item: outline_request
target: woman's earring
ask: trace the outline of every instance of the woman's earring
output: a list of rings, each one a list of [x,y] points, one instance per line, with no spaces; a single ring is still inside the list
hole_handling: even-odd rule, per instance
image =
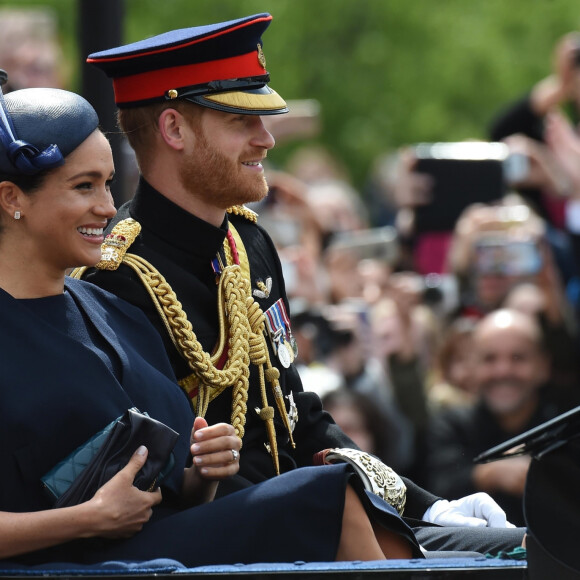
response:
[[[15,220],[19,220],[21,217],[21,213],[18,209],[14,214],[14,218]]]

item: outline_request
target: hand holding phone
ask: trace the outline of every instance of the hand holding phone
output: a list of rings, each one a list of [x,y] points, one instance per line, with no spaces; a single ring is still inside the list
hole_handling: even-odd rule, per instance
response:
[[[542,258],[537,244],[532,239],[523,239],[511,238],[505,235],[492,235],[480,239],[476,244],[476,256],[475,265],[477,273],[481,275],[497,275],[509,277],[523,277],[537,274],[542,268]]]

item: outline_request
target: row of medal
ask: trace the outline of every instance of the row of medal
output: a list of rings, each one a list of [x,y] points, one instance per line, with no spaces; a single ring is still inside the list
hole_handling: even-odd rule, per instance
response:
[[[272,346],[274,351],[283,367],[288,368],[294,361],[298,354],[297,343],[291,331],[290,322],[285,305],[281,297],[265,312],[266,322]]]

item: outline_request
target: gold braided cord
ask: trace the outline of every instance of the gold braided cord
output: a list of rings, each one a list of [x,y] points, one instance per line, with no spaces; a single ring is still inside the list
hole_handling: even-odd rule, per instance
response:
[[[226,209],[227,213],[233,214],[244,217],[247,220],[256,224],[258,219],[258,214],[252,210],[244,206],[236,205],[238,206],[232,206]]]
[[[219,313],[220,337],[228,336],[228,357],[223,369],[216,368],[214,358],[219,358],[219,352],[212,357],[203,350],[181,305],[172,289],[161,274],[149,263],[141,257],[131,254],[126,254],[123,262],[133,268],[149,291],[176,345],[196,375],[200,378],[201,386],[222,391],[233,385],[232,423],[239,438],[243,439],[249,381],[249,358],[246,346],[250,334],[245,302],[242,296],[246,282],[242,277],[238,266],[228,266],[223,270],[217,291],[223,296],[226,316],[221,308]],[[198,401],[198,415],[204,416],[209,401]]]
[[[224,239],[224,250],[228,265],[222,269],[218,285],[219,342],[212,356],[204,351],[195,334],[186,314],[172,289],[160,272],[142,257],[126,252],[140,230],[140,224],[131,218],[118,223],[108,237],[110,248],[103,242],[103,260],[96,266],[100,269],[116,270],[122,262],[132,268],[136,273],[148,292],[175,346],[187,362],[194,374],[179,382],[188,393],[197,387],[196,408],[198,416],[205,416],[210,402],[227,388],[232,386],[232,404],[231,423],[241,441],[244,437],[249,384],[249,364],[258,366],[262,408],[255,410],[264,422],[268,436],[269,448],[277,474],[279,474],[279,463],[274,420],[274,409],[268,405],[266,382],[270,383],[277,406],[293,446],[292,430],[279,383],[279,371],[271,365],[265,331],[265,315],[251,295],[249,261],[241,237],[230,222],[230,230],[233,235],[240,261],[239,265],[233,264],[232,249],[228,241]],[[227,210],[255,222],[256,214],[242,207]],[[87,268],[78,268],[71,275],[80,279]],[[224,357],[226,362],[220,370],[216,365]]]
[[[82,267],[78,267],[74,269],[69,273],[69,277],[77,279],[81,279],[84,273],[88,268],[89,267],[84,266]]]
[[[259,367],[261,394],[263,408],[259,410],[259,415],[266,424],[272,458],[278,474],[279,464],[275,431],[273,421],[274,413],[267,401],[264,376],[268,377],[274,391],[278,409],[292,438],[289,422],[278,381],[279,372],[270,363],[264,331],[265,316],[249,293],[249,283],[242,275],[239,265],[226,266],[221,273],[218,293],[223,300],[226,317],[220,309],[220,336],[228,335],[228,356],[223,369],[217,369],[211,356],[206,353],[194,334],[192,327],[175,294],[160,273],[141,257],[126,253],[124,262],[135,270],[143,282],[155,297],[159,312],[167,322],[179,350],[196,376],[200,378],[197,414],[204,417],[209,403],[208,389],[221,392],[233,384],[231,422],[239,438],[243,439],[247,407],[249,380],[249,367],[250,361]],[[251,328],[251,321],[257,325],[256,329]],[[264,373],[264,366],[268,367]]]

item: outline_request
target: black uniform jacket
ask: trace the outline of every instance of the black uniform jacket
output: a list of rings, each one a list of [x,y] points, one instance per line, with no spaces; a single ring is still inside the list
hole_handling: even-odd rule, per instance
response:
[[[122,219],[130,217],[141,223],[142,231],[128,251],[144,258],[160,271],[177,295],[199,341],[207,352],[212,352],[218,340],[217,285],[211,262],[222,249],[230,219],[241,236],[249,259],[252,291],[256,290],[258,281],[272,287],[268,295],[254,296],[264,312],[282,297],[288,308],[280,262],[271,238],[260,226],[241,216],[229,215],[220,227],[215,227],[180,208],[159,193],[142,179],[133,199],[122,206],[109,228]],[[322,409],[319,397],[311,392],[304,392],[299,376],[294,366],[284,370],[271,350],[271,361],[280,369],[280,384],[285,396],[292,392],[298,411],[298,421],[293,434],[296,448],[291,447],[287,433],[277,412],[275,420],[281,473],[299,466],[312,465],[313,454],[327,447],[357,447]],[[265,446],[268,440],[264,424],[254,410],[261,405],[256,369],[252,365],[245,430],[238,477],[229,484],[220,485],[222,494],[275,476],[273,462]],[[146,289],[130,267],[122,264],[116,271],[90,270],[85,273],[84,278],[138,306],[144,311],[162,336],[178,379],[191,374],[188,365],[174,347]],[[420,519],[424,512],[437,498],[406,479],[408,490],[405,515]],[[210,403],[206,418],[209,423],[230,422],[231,410],[231,390],[228,389]],[[270,404],[275,407],[272,397]]]

